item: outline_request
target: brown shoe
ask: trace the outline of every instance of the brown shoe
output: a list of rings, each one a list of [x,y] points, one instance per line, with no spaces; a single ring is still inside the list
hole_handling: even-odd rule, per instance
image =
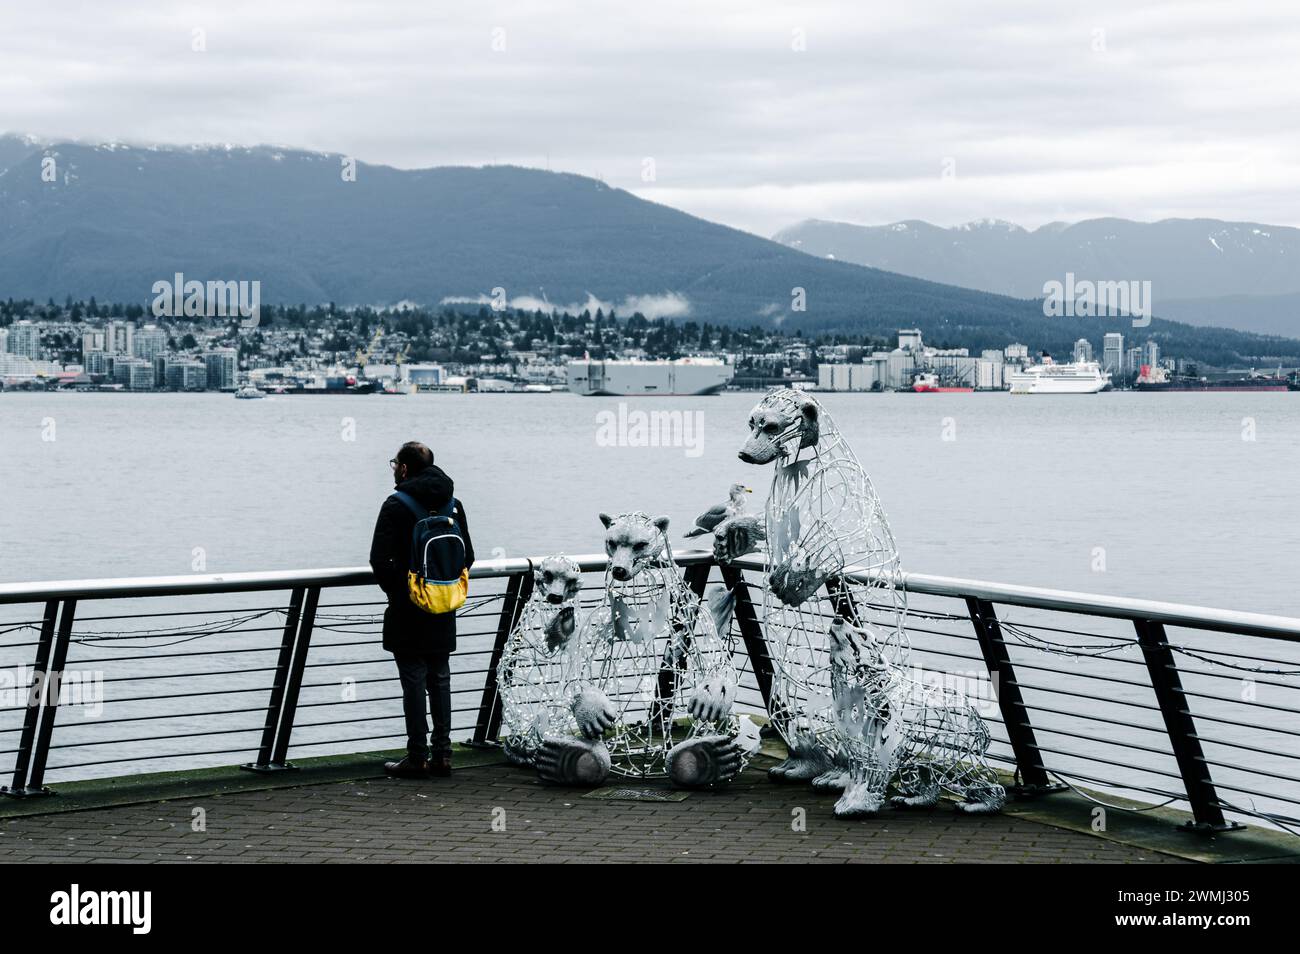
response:
[[[452,773],[451,755],[447,754],[433,756],[435,757],[428,763],[429,767],[429,774],[435,777],[450,777]]]
[[[384,764],[385,771],[388,776],[396,778],[426,778],[430,773],[430,762],[414,759],[409,755],[399,761],[391,761]]]

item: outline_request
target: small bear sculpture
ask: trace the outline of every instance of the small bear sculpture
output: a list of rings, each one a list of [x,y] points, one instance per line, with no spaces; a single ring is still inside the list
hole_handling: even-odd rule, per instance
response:
[[[497,670],[497,685],[502,705],[502,738],[505,755],[514,764],[534,766],[542,740],[549,734],[569,736],[577,732],[577,722],[572,710],[572,691],[582,653],[574,653],[579,626],[577,599],[581,588],[581,570],[576,562],[562,555],[547,557],[535,565],[533,591],[511,632]]]
[[[667,535],[669,519],[633,512],[612,517],[601,513],[608,562],[604,599],[583,624],[573,644],[579,655],[569,691],[576,733],[549,733],[542,740],[536,763],[544,780],[565,784],[593,785],[594,767],[605,765],[615,774],[639,778],[666,777],[679,787],[702,787],[729,780],[745,767],[749,753],[738,739],[741,726],[734,709],[737,685],[729,637],[719,635],[718,620],[725,620],[728,635],[730,606],[724,590],[703,601],[686,586],[672,557]]]

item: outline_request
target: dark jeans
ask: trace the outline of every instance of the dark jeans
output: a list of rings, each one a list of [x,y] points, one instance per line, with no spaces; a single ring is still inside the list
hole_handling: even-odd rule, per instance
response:
[[[394,654],[402,689],[408,754],[423,761],[428,751],[434,757],[450,754],[451,748],[450,735],[451,711],[449,655],[445,653],[416,654]],[[432,736],[428,735],[429,727],[426,718],[426,692],[428,699],[428,707],[432,714]],[[426,737],[430,744],[426,747]]]

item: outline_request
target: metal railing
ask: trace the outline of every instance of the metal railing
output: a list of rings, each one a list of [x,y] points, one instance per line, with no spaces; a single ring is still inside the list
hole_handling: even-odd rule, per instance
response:
[[[247,769],[271,772],[292,767],[288,757],[401,747],[404,737],[394,666],[379,644],[381,600],[366,567],[322,570],[0,585],[0,691],[13,703],[0,709],[0,772],[10,779],[3,792],[19,798],[47,793],[47,773],[64,780],[247,761]],[[984,714],[994,734],[990,757],[1016,775],[1020,795],[1049,792],[1065,784],[1190,810],[1192,830],[1225,831],[1250,818],[1290,830],[1300,817],[1300,619],[906,573],[913,664],[933,673],[982,679],[992,688]],[[493,744],[502,722],[494,675],[508,635],[532,589],[532,560],[516,559],[476,563],[470,600],[459,614],[458,650],[453,657],[453,731],[469,744]],[[772,690],[773,671],[763,627],[761,562],[748,558],[720,568],[705,551],[677,555],[691,589],[700,594],[716,574],[737,596],[734,630],[742,712],[763,713]],[[588,607],[601,599],[605,556],[577,557],[585,576],[581,598]]]

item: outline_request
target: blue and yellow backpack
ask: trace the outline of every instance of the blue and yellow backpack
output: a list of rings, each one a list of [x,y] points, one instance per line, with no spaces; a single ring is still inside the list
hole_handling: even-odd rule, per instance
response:
[[[466,548],[459,524],[452,518],[457,503],[453,497],[440,512],[429,512],[408,494],[398,491],[393,494],[415,514],[416,522],[413,532],[408,586],[409,598],[413,604],[430,614],[443,614],[455,611],[465,603],[467,596],[469,571],[466,565]]]

